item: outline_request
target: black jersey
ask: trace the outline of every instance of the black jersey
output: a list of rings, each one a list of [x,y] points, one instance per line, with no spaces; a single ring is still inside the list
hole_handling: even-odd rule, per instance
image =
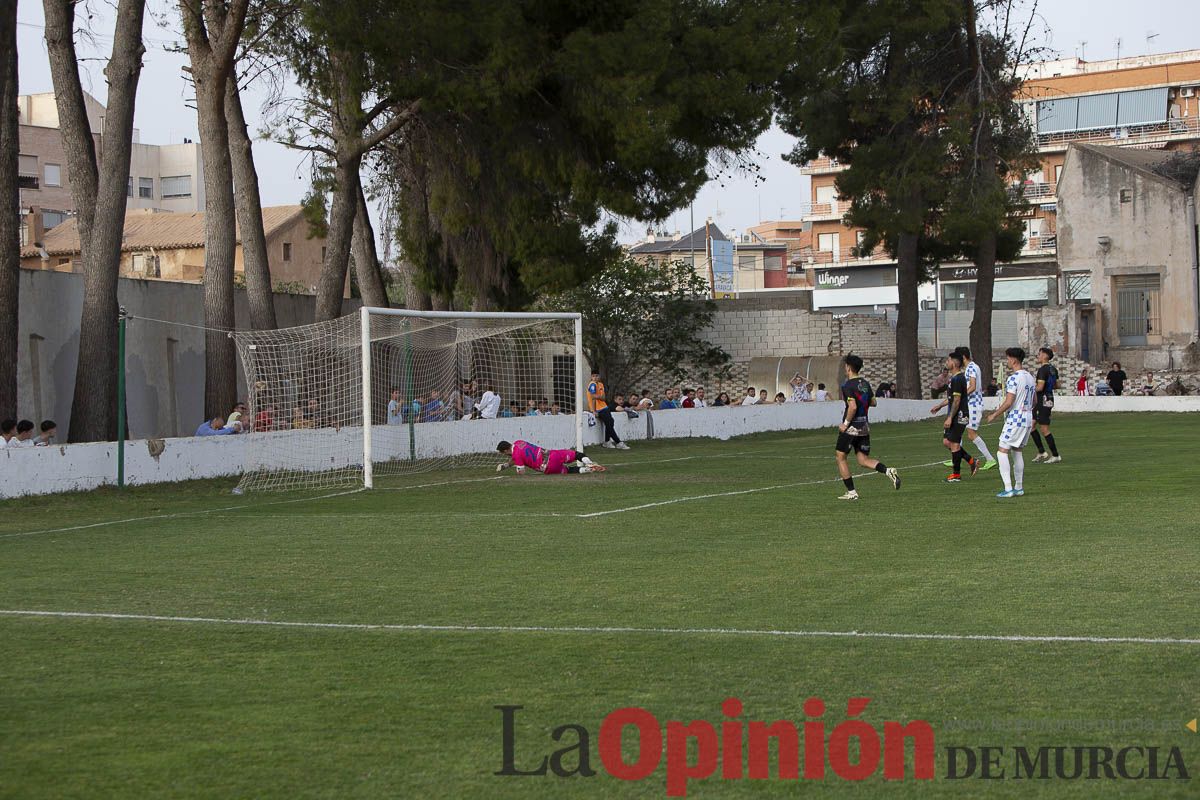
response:
[[[951,377],[947,391],[947,416],[953,415],[951,424],[966,424],[969,418],[968,407],[968,384],[964,373],[959,373]],[[954,413],[953,402],[956,395],[959,399],[958,411]]]
[[[842,395],[847,408],[850,404],[850,400],[854,401],[856,407],[853,420],[852,419],[849,426],[860,432],[860,435],[865,435],[869,427],[868,418],[868,413],[873,395],[872,389],[868,381],[860,377],[853,377],[843,383],[841,387]]]
[[[1036,406],[1041,406],[1052,407],[1053,403],[1054,389],[1057,383],[1058,377],[1057,369],[1052,364],[1048,363],[1038,367],[1035,379],[1038,382],[1043,382],[1043,386],[1042,390],[1037,392],[1036,401]]]

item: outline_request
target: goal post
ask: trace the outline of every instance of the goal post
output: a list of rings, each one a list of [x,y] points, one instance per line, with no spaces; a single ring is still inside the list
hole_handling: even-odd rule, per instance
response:
[[[586,368],[582,354],[582,315],[575,313],[438,312],[363,307],[355,314],[330,321],[271,331],[239,331],[234,334],[246,376],[250,409],[245,418],[254,440],[248,445],[242,490],[317,488],[358,485],[371,489],[383,477],[462,467],[494,467],[498,461],[496,441],[522,438],[553,448],[583,448],[586,416]]]

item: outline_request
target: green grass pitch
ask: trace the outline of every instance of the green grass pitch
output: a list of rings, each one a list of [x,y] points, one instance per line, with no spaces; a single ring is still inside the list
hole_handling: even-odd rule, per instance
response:
[[[1180,414],[1059,415],[1053,427],[1065,462],[1046,466],[1027,463],[1026,497],[1002,502],[995,470],[947,486],[943,458],[938,423],[876,426],[873,453],[904,475],[899,493],[880,475],[858,478],[859,503],[839,503],[831,431],[801,431],[736,439],[639,442],[628,452],[590,451],[612,470],[602,475],[548,476],[461,470],[386,481],[380,490],[318,498],[307,495],[230,495],[231,480],[0,502],[0,609],[310,623],[582,628],[577,631],[388,629],[0,614],[0,797],[345,798],[664,797],[666,761],[643,782],[620,781],[606,774],[596,749],[601,720],[614,709],[639,705],[666,721],[709,720],[720,730],[722,700],[740,697],[746,720],[805,722],[804,700],[822,697],[828,731],[843,721],[848,697],[870,697],[866,722],[928,720],[936,734],[936,779],[845,781],[828,771],[822,781],[704,779],[688,783],[688,797],[762,796],[814,792],[864,796],[1026,797],[1195,796],[1200,792],[1200,736],[1183,727],[1200,713],[1200,644],[763,635],[769,631],[1200,639],[1200,417]],[[946,747],[1064,745],[1179,747],[1191,780],[947,780]],[[499,705],[521,705],[515,723],[517,767],[528,769],[557,748],[550,731],[569,722],[588,730],[593,777],[503,777]],[[37,533],[138,517],[141,521]],[[993,450],[999,426],[984,429]]]

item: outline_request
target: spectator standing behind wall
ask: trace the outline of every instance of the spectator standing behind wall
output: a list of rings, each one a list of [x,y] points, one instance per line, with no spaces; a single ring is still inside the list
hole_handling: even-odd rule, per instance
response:
[[[402,425],[404,421],[403,416],[403,404],[400,398],[400,392],[399,388],[392,388],[390,398],[387,407],[387,425]]]
[[[1119,362],[1113,362],[1112,368],[1107,375],[1107,382],[1113,394],[1119,396],[1122,394],[1127,375],[1123,370]]]
[[[33,439],[34,446],[47,446],[51,445],[56,435],[56,423],[51,420],[44,420],[40,425],[40,432],[38,436]]]
[[[828,393],[826,389],[826,385],[823,383],[819,383],[815,395],[815,400],[821,402],[828,400]]]
[[[496,393],[492,385],[488,385],[480,400],[475,406],[475,410],[479,418],[488,419],[494,419],[500,416],[500,410],[502,403],[502,399],[500,395]]]
[[[739,405],[746,406],[757,404],[757,397],[755,389],[751,386],[746,388],[746,394]]]
[[[16,432],[17,420],[9,418],[0,422],[0,449],[6,448],[10,443],[13,438],[15,438]]]
[[[204,422],[197,429],[194,435],[198,437],[226,435],[230,435],[234,433],[232,429],[225,427],[225,420],[222,416],[217,416],[212,419]]]
[[[230,428],[236,433],[241,433],[244,429],[243,415],[246,411],[246,404],[242,401],[238,401],[229,415],[226,422],[226,427]]]
[[[15,435],[8,441],[8,448],[14,448],[31,447],[34,445],[33,440],[35,426],[33,422],[29,420],[23,419],[16,424],[15,431]]]

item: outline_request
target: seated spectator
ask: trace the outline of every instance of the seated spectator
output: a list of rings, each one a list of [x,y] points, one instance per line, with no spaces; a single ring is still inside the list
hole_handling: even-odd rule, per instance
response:
[[[17,422],[15,419],[8,418],[0,421],[0,449],[6,448],[14,437],[15,439]]]
[[[947,388],[949,384],[949,369],[943,368],[939,374],[932,380],[929,386],[932,399],[937,399]]]
[[[730,397],[727,392],[720,392],[714,402],[714,407],[723,407],[731,405]]]
[[[52,442],[56,435],[56,423],[51,420],[44,420],[40,425],[40,433],[33,440],[34,446],[49,446]]]
[[[756,404],[768,404],[768,390],[764,388],[760,390],[759,395],[757,399]]]
[[[246,412],[247,408],[244,401],[237,401],[234,406],[226,421],[226,427],[231,428],[234,432],[239,433],[243,431],[244,427],[242,417]]]
[[[14,434],[8,442],[8,447],[12,448],[29,447],[33,446],[34,426],[34,422],[24,419],[16,423],[14,430]]]
[[[693,398],[693,404],[695,408],[703,408],[707,406],[705,398],[705,391],[702,387],[695,391]]]
[[[670,388],[666,389],[664,398],[659,405],[659,410],[664,410],[675,409],[679,407],[675,400],[674,391]]]
[[[547,398],[542,398],[538,403],[538,416],[546,416],[550,415],[550,405]]]
[[[1154,377],[1152,372],[1148,371],[1145,375],[1139,394],[1146,396],[1152,396],[1154,393]]]
[[[776,404],[782,404],[786,403],[786,395],[782,392],[778,392],[775,397],[774,402]]]
[[[254,421],[254,430],[257,432],[272,431],[276,429],[275,416],[275,406],[269,402],[261,410],[256,413]]]
[[[1101,379],[1097,381],[1096,388],[1096,396],[1113,396],[1114,392],[1105,379]]]
[[[510,403],[508,407],[500,411],[499,416],[502,418],[511,418],[520,416],[520,410],[518,404],[514,401]]]
[[[792,389],[791,402],[808,402],[812,400],[811,391],[811,384],[797,372],[789,382]]]
[[[740,405],[744,406],[755,405],[757,402],[756,390],[752,386],[746,388],[746,394],[741,401]]]
[[[549,412],[551,416],[561,415],[561,409],[560,404],[556,403],[552,403],[550,407],[550,411]]]
[[[303,406],[296,406],[292,408],[291,423],[292,429],[310,429],[315,427],[314,421],[306,417]]]
[[[683,397],[679,407],[686,408],[695,408],[694,395],[694,390],[687,388],[682,389]]]
[[[444,421],[448,418],[449,409],[446,404],[441,398],[439,390],[432,390],[428,401],[422,406],[421,413],[421,421],[428,422]]]
[[[222,416],[218,415],[210,420],[203,422],[197,429],[194,435],[198,437],[210,436],[229,435],[233,434],[234,431],[224,426],[226,421]],[[301,410],[297,407],[297,411]]]
[[[527,400],[524,416],[538,416],[537,403],[534,399],[531,398]]]
[[[877,387],[876,396],[882,398],[891,398],[895,396],[894,384],[887,382],[883,382]]]
[[[636,412],[648,411],[654,408],[653,400],[647,396],[640,396],[634,392],[627,400],[627,406]]]
[[[992,379],[984,390],[984,395],[988,397],[996,397],[999,392],[999,387],[995,379]]]
[[[826,389],[826,385],[823,383],[819,383],[815,395],[815,401],[823,402],[828,400],[828,393]]]

